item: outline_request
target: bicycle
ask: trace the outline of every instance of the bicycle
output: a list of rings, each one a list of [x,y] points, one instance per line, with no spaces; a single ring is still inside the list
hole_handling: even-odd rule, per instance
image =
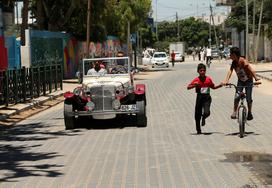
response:
[[[237,110],[238,112],[238,116],[237,120],[239,125],[239,134],[240,138],[243,138],[245,133],[245,126],[247,119],[247,108],[244,104],[244,100],[246,99],[246,92],[245,94],[242,90],[240,93],[237,89],[239,87],[253,87],[257,85],[261,84],[261,82],[254,82],[252,86],[238,86],[234,84],[230,83],[226,84],[227,87],[228,85],[230,89],[232,85],[235,89],[235,93],[236,93],[235,97],[240,98],[240,102],[239,102]]]

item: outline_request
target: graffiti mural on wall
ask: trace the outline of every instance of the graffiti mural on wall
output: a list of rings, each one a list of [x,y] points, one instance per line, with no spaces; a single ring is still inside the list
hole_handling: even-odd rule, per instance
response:
[[[77,40],[70,35],[71,34],[57,32],[41,31],[37,31],[31,30],[31,66],[46,65],[52,64],[59,63],[63,65],[63,74],[64,78],[70,78],[74,77],[75,73],[78,69],[79,62],[80,56],[78,56],[78,44]]]
[[[87,47],[86,42],[79,42],[74,38],[70,35],[66,33],[51,32],[45,31],[35,31],[31,30],[31,65],[33,66],[56,63],[63,63],[63,72],[64,78],[74,78],[77,72],[80,68],[80,63],[85,56],[86,51]],[[116,56],[118,51],[124,51],[126,54],[126,47],[122,46],[119,40],[115,37],[110,36],[107,41],[101,43],[97,43],[91,42],[89,46],[89,53],[90,57],[109,57]]]
[[[78,69],[79,65],[80,53],[78,53],[78,43],[76,39],[72,37],[66,37],[64,40],[64,77],[67,78],[72,78],[74,77],[76,72]]]
[[[115,37],[109,36],[111,37],[108,37],[107,41],[106,41],[102,43],[97,43],[91,42],[89,46],[89,55],[91,58],[98,57],[111,57],[116,56],[116,55],[118,51],[122,51],[126,52],[126,48],[123,46],[122,46],[120,41]],[[85,51],[86,53],[86,43],[82,42],[79,45],[79,51],[84,54]]]

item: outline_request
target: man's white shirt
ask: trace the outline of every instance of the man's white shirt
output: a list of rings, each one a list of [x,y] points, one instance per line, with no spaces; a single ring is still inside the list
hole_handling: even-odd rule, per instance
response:
[[[90,69],[88,70],[87,75],[96,76],[102,76],[106,74],[107,74],[107,73],[106,69],[102,68],[97,72],[93,67],[92,69]]]

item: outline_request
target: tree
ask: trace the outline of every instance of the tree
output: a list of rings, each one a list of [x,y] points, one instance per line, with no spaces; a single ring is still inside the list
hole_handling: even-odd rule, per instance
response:
[[[209,23],[203,21],[199,19],[196,19],[192,17],[183,20],[179,20],[180,31],[179,35],[181,41],[186,41],[189,47],[190,46],[208,46],[209,30]],[[178,41],[177,32],[177,22],[169,22],[165,21],[158,24],[158,35],[159,41],[177,42]],[[217,33],[223,33],[220,30],[221,27],[217,26]],[[212,34],[212,41],[214,41],[214,37]]]
[[[113,35],[120,36],[122,40],[126,39],[127,22],[130,21],[132,26],[131,30],[134,32],[144,23],[151,8],[151,0],[118,0],[100,0],[98,1],[92,1],[91,10],[91,26],[90,30],[93,31],[90,37],[92,41],[104,41],[107,35]],[[66,31],[71,33],[79,39],[84,40],[86,39],[86,35],[87,1],[83,0],[61,0],[57,1],[53,0],[31,0],[31,9],[37,21],[36,27],[39,29],[47,29],[51,31]]]

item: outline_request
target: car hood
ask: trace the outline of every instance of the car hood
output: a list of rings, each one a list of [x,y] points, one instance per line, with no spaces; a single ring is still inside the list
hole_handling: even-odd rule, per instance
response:
[[[92,77],[84,77],[83,82],[83,86],[86,86],[90,88],[96,86],[96,87],[102,85],[113,85],[117,87],[120,86],[124,85],[128,85],[130,82],[130,77],[128,76],[120,76],[114,75],[116,76],[110,76]]]
[[[167,57],[162,57],[164,58],[154,58],[151,60],[158,61],[163,61],[167,60]]]

